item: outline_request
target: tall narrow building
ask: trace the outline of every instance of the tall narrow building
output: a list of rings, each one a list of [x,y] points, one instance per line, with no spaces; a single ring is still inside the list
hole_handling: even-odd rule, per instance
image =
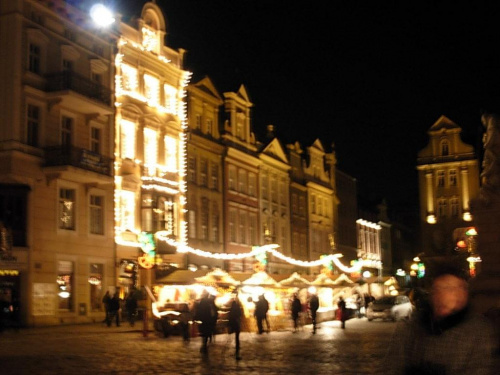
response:
[[[87,322],[103,319],[102,297],[105,289],[114,284],[113,172],[114,110],[112,92],[114,84],[113,67],[114,39],[108,31],[97,28],[87,14],[63,1],[8,0],[0,2],[0,177],[0,220],[2,224],[2,248],[0,260],[0,286],[9,302],[19,301],[21,323],[29,326]]]
[[[456,243],[453,235],[457,229],[473,226],[473,218],[470,211],[470,200],[477,197],[479,190],[479,165],[473,147],[463,142],[460,136],[462,129],[456,124],[445,116],[441,116],[428,131],[429,139],[428,145],[418,153],[417,166],[419,182],[420,210],[420,216],[422,228],[422,251],[429,256],[447,256],[455,254]]]

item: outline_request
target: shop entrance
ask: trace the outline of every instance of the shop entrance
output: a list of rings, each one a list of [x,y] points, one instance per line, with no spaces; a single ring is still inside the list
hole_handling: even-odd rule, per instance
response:
[[[15,270],[0,270],[0,331],[7,328],[12,327],[17,328],[20,324],[20,307],[19,303],[20,297],[20,280],[19,271]]]

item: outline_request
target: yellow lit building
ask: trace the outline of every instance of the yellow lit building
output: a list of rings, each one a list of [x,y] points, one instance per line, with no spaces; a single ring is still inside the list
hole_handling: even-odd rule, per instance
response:
[[[3,237],[0,265],[0,289],[10,303],[19,302],[21,325],[44,325],[98,321],[103,319],[102,295],[105,289],[114,284],[113,175],[114,108],[112,102],[113,78],[113,41],[107,31],[98,29],[87,14],[63,1],[10,0],[0,2],[0,145],[0,219],[9,234]]]
[[[428,131],[429,137],[429,144],[418,153],[417,166],[419,182],[420,210],[420,216],[422,224],[422,251],[431,256],[444,256],[453,254],[456,246],[452,235],[455,229],[473,225],[473,218],[470,211],[470,200],[478,197],[479,187],[479,165],[473,147],[463,142],[460,137],[461,128],[445,116],[441,116]]]
[[[143,6],[141,16],[130,24],[122,22],[118,25],[117,53],[115,57],[116,81],[115,164],[115,216],[117,276],[119,288],[126,291],[135,284],[150,285],[152,273],[147,271],[157,264],[157,269],[173,266],[185,266],[185,255],[170,251],[163,241],[157,241],[156,256],[144,249],[141,234],[161,234],[182,244],[186,243],[187,225],[185,220],[186,196],[186,119],[185,95],[190,73],[183,69],[183,51],[173,49],[165,45],[166,26],[164,16],[158,6],[151,1]]]

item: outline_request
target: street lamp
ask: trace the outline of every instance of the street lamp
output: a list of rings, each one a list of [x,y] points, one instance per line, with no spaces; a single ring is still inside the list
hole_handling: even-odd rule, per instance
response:
[[[92,6],[90,10],[90,15],[96,25],[100,27],[106,27],[110,25],[115,22],[115,17],[114,19],[113,14],[109,8],[102,4],[99,3]]]

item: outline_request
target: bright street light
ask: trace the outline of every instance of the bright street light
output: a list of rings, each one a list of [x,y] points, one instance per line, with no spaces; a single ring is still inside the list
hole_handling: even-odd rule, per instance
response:
[[[102,4],[96,4],[91,7],[90,11],[90,15],[93,20],[98,26],[102,27],[106,27],[110,25],[115,22],[115,18],[114,18],[112,13],[107,7]]]

